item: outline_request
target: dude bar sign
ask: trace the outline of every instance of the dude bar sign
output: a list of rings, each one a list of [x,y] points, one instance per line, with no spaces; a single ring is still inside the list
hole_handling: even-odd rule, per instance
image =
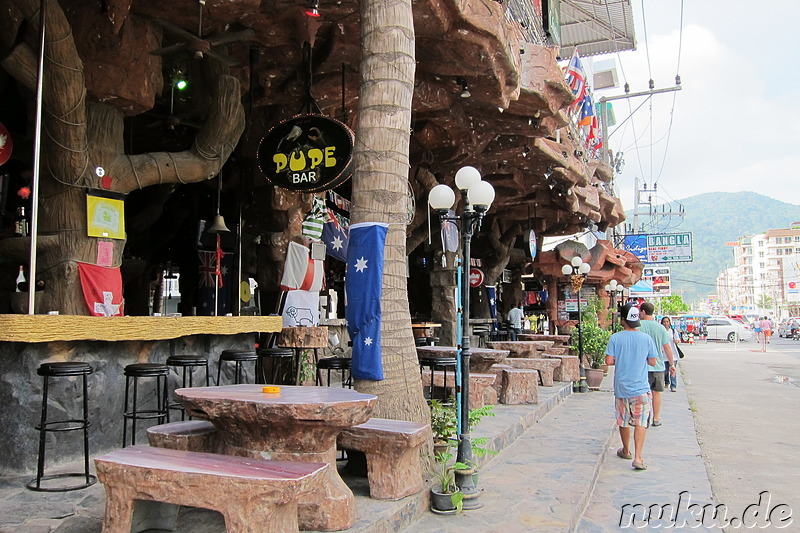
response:
[[[334,188],[350,177],[350,165],[352,160],[354,141],[354,134],[346,125],[334,119],[320,115],[299,115],[280,123],[269,131],[260,143],[258,151],[258,160],[261,171],[270,182],[277,186],[290,190],[306,192],[317,192]]]

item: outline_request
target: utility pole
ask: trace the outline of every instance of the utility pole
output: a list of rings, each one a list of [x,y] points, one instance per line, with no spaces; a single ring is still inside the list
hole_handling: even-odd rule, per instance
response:
[[[648,189],[646,182],[641,190],[639,187],[639,178],[635,177],[635,185],[633,221],[632,234],[643,233],[639,225],[639,215],[651,217],[655,215],[664,216],[678,216],[682,218],[684,215],[683,206],[679,207],[678,211],[666,210],[666,207],[663,203],[661,211],[653,210],[653,196],[657,191],[657,184],[653,185],[652,189]],[[647,205],[647,210],[639,210],[642,205]]]
[[[608,114],[606,102],[643,96],[651,96],[655,94],[678,91],[682,90],[680,76],[675,77],[676,86],[663,89],[654,89],[653,79],[649,83],[651,90],[634,93],[629,93],[628,83],[625,84],[625,94],[607,97],[603,95],[599,101],[601,107],[600,112],[600,120],[602,140],[601,155],[601,162],[609,164],[612,169],[612,177],[617,165],[614,161],[609,158],[609,152],[608,148],[610,135],[608,131]],[[634,217],[634,233],[639,231],[638,224],[638,204],[639,194],[638,179],[637,177],[636,186]],[[615,227],[614,232],[615,247],[619,245],[615,241],[623,242],[624,234],[618,240]]]
[[[601,125],[602,139],[603,143],[601,153],[601,161],[609,164],[613,167],[613,161],[609,161],[608,152],[608,140],[609,140],[607,111],[606,102],[643,96],[651,96],[655,94],[678,91],[682,90],[680,83],[680,78],[676,76],[676,87],[661,89],[653,89],[653,81],[650,79],[650,90],[634,93],[628,93],[626,83],[626,93],[622,95],[611,96],[611,97],[602,96],[599,101],[601,105]]]

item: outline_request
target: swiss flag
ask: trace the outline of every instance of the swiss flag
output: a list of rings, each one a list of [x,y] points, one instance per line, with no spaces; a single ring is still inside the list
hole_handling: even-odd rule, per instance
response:
[[[91,315],[96,316],[122,316],[124,303],[122,295],[123,289],[120,267],[111,268],[78,262],[79,273],[83,294]]]

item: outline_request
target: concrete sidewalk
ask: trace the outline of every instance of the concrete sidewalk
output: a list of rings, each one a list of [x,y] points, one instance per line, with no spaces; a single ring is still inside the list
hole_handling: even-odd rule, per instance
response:
[[[693,503],[710,503],[711,491],[697,440],[689,402],[682,382],[677,393],[664,392],[663,426],[649,429],[645,451],[648,471],[634,471],[629,462],[616,457],[615,452],[619,445],[613,410],[612,376],[606,377],[600,391],[572,395],[570,384],[558,383],[552,388],[540,388],[540,404],[535,406],[495,406],[496,416],[484,418],[472,437],[488,437],[488,446],[501,451],[479,467],[482,508],[452,516],[439,516],[428,511],[427,492],[395,502],[370,500],[365,480],[345,478],[357,497],[357,523],[349,532],[369,533],[496,532],[590,532],[619,531],[620,514],[624,504],[676,504],[681,491],[689,491]],[[100,484],[84,490],[65,493],[35,493],[23,488],[27,478],[3,478],[0,483],[0,533],[100,533],[104,508],[104,491]],[[182,512],[177,532],[214,533],[226,531],[220,515],[209,511],[188,508]]]
[[[688,398],[682,382],[676,392],[663,392],[662,426],[648,430],[644,456],[649,470],[635,471],[630,460],[622,460],[615,455],[620,443],[614,417],[612,372],[604,381],[599,391],[573,395],[482,468],[479,477],[484,507],[455,516],[440,516],[429,513],[404,531],[408,533],[462,533],[479,531],[484,533],[549,532],[600,532],[621,531],[620,520],[624,505],[678,504],[679,495],[685,491],[683,505],[687,503],[685,494],[691,494],[691,503],[710,504],[712,494],[696,435]],[[691,528],[694,522],[688,521],[685,528],[675,527],[672,531],[704,531],[702,527]],[[641,512],[630,523],[630,529],[643,525]],[[625,525],[631,516],[630,511],[622,520]],[[652,519],[651,528],[659,525]]]

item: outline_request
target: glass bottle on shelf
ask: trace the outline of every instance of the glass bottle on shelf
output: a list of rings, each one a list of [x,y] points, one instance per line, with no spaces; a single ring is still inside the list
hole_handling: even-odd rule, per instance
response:
[[[24,237],[29,235],[29,223],[27,217],[26,208],[23,206],[21,206],[16,209],[15,227],[14,236],[19,237]]]
[[[26,279],[24,273],[24,266],[21,265],[19,268],[19,272],[16,281],[16,292],[23,292],[23,287],[27,292],[27,284]]]

